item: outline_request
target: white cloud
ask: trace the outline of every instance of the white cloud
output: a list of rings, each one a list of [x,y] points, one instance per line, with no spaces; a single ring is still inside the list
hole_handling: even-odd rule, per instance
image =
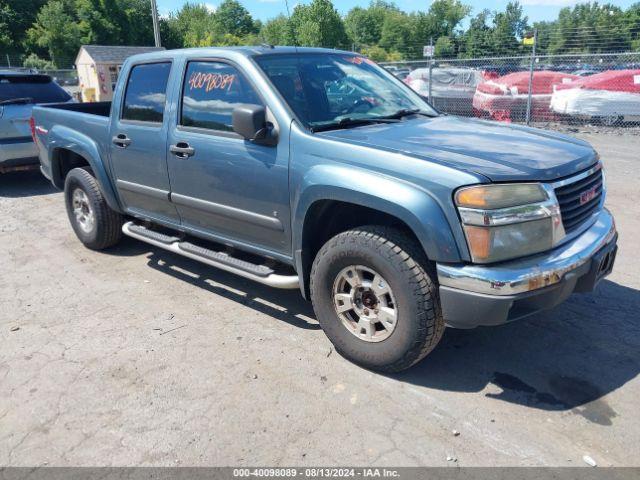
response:
[[[209,12],[213,13],[215,12],[217,8],[214,4],[206,2],[204,2],[203,5]]]

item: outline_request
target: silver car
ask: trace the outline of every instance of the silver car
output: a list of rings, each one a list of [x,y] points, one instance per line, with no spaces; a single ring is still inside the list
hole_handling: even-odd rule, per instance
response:
[[[5,71],[0,71],[0,173],[28,168],[39,165],[38,153],[33,140],[30,125],[31,112],[34,104],[43,104],[67,102],[71,100],[71,96],[52,80],[51,76],[29,73]]]

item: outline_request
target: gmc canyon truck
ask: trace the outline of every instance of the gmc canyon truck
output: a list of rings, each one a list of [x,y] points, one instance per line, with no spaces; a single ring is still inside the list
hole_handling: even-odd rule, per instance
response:
[[[613,268],[617,237],[613,216],[604,208],[605,190],[602,162],[589,143],[552,132],[443,115],[395,77],[362,55],[334,50],[262,46],[258,47],[193,49],[157,52],[130,57],[123,66],[112,103],[66,104],[34,108],[34,126],[43,174],[64,192],[68,216],[75,233],[88,248],[99,250],[114,246],[124,235],[275,288],[298,289],[312,302],[319,323],[339,353],[364,367],[389,372],[409,368],[434,349],[447,326],[462,328],[502,324],[557,305],[574,292],[589,292]]]

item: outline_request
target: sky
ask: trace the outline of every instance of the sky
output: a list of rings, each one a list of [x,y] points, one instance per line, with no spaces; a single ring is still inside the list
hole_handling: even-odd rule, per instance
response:
[[[530,21],[552,20],[556,18],[558,13],[562,7],[575,5],[578,1],[572,0],[520,0],[525,12]],[[249,11],[253,17],[264,21],[281,13],[286,13],[285,0],[239,0]],[[193,3],[203,3],[213,10],[223,0],[157,0],[158,8],[161,15],[166,16],[169,12],[178,10],[181,6],[189,1]],[[473,6],[473,15],[485,8],[492,10],[503,10],[509,0],[463,0],[463,3]],[[396,0],[396,4],[405,11],[427,10],[430,3],[430,0]],[[355,6],[365,6],[369,5],[369,0],[333,0],[334,4],[340,13],[344,15]],[[609,3],[625,8],[638,0],[609,0]],[[289,5],[291,9],[300,2],[308,4],[309,0],[289,0]],[[606,0],[599,2],[603,4]]]

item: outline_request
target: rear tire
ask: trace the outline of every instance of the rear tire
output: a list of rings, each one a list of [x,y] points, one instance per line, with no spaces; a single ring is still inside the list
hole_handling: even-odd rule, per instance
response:
[[[66,209],[71,225],[79,240],[87,247],[94,250],[101,250],[112,246],[119,242],[122,236],[123,216],[109,207],[94,177],[87,168],[74,168],[67,175],[64,188]]]
[[[327,242],[319,251],[313,263],[310,282],[311,299],[320,325],[339,353],[355,363],[370,369],[386,372],[397,372],[408,368],[418,362],[434,349],[442,337],[445,326],[441,313],[436,285],[427,269],[429,264],[421,248],[410,236],[394,228],[378,226],[366,226],[338,234]]]

